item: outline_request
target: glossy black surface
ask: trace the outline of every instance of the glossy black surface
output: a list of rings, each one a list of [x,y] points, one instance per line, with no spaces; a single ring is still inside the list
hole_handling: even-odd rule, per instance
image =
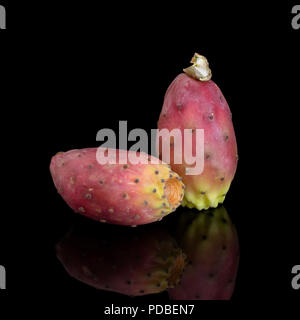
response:
[[[227,300],[231,298],[234,289],[240,254],[237,233],[224,206],[216,209],[199,212],[188,209],[184,209],[171,220],[164,223],[155,223],[142,227],[134,228],[88,224],[76,224],[71,229],[56,246],[56,255],[70,276],[94,288],[106,291],[110,291],[133,297],[159,293],[167,291],[171,300]]]
[[[108,9],[99,4],[65,3],[49,6],[41,2],[34,4],[23,3],[18,6],[2,1],[8,12],[7,33],[0,36],[2,136],[2,199],[0,243],[0,264],[7,268],[7,291],[0,294],[11,298],[10,311],[37,310],[37,306],[44,306],[43,314],[52,312],[57,316],[63,309],[68,316],[84,309],[84,317],[93,312],[101,318],[104,306],[113,303],[161,303],[169,301],[168,291],[133,298],[110,291],[98,290],[69,276],[56,256],[56,245],[73,225],[109,231],[111,226],[101,226],[73,213],[58,195],[51,180],[49,166],[51,156],[59,151],[96,146],[96,132],[102,128],[118,129],[118,120],[128,120],[128,129],[143,128],[148,131],[156,126],[165,91],[172,80],[186,66],[195,51],[203,54],[209,59],[215,81],[221,89],[231,108],[239,151],[238,170],[224,204],[238,232],[241,255],[232,302],[225,305],[234,309],[241,304],[246,304],[246,310],[259,310],[253,307],[259,302],[265,311],[273,310],[284,302],[293,306],[299,299],[299,292],[291,288],[291,268],[299,263],[298,164],[297,160],[298,130],[297,102],[299,98],[299,33],[291,29],[291,4],[206,4],[180,4],[166,9],[146,4],[136,6],[125,4]],[[161,225],[173,232],[177,221],[184,209],[180,209],[161,221]],[[210,313],[221,309],[209,307]]]

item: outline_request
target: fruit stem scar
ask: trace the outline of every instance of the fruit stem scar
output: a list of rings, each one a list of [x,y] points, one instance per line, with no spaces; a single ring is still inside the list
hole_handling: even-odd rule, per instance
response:
[[[195,53],[191,61],[193,65],[187,68],[183,69],[184,72],[191,77],[197,80],[202,81],[208,81],[211,79],[212,75],[207,59],[203,56],[197,53]]]

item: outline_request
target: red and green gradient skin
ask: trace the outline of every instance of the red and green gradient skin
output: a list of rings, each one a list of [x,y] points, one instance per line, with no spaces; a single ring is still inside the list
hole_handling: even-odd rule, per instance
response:
[[[178,241],[187,257],[187,265],[180,284],[175,288],[168,290],[169,297],[174,300],[229,300],[233,294],[239,261],[239,244],[236,229],[232,223],[228,214],[224,207],[214,209],[210,209],[199,213],[191,212],[185,212],[180,218],[178,224],[179,228],[178,233]]]
[[[178,75],[170,85],[165,95],[164,101],[158,124],[158,129],[165,129],[171,130],[177,128],[182,130],[183,144],[184,145],[183,129],[204,129],[204,169],[202,173],[198,175],[187,175],[185,170],[190,165],[182,164],[174,164],[173,154],[177,152],[176,145],[171,144],[171,168],[183,178],[186,188],[183,205],[191,208],[195,207],[199,210],[217,207],[219,203],[222,203],[233,179],[236,171],[238,157],[236,140],[229,107],[222,93],[216,84],[212,80],[206,81],[200,81],[192,78],[186,74],[184,73]],[[195,157],[195,135],[193,132],[193,154]]]
[[[88,285],[98,289],[116,292],[130,296],[138,296],[162,292],[167,289],[173,287],[180,281],[185,264],[186,257],[174,239],[170,236],[166,230],[152,226],[147,230],[134,229],[135,232],[130,234],[114,230],[110,232],[103,230],[96,230],[83,233],[75,229],[70,232],[58,243],[56,247],[57,256],[70,276]]]
[[[149,223],[160,220],[165,216],[176,209],[181,203],[184,192],[184,185],[179,177],[176,173],[172,172],[169,166],[158,159],[159,164],[130,164],[129,160],[127,164],[99,164],[96,158],[97,148],[86,148],[88,149],[72,150],[56,154],[51,160],[50,169],[54,183],[59,193],[66,202],[74,211],[92,219],[113,224],[127,225],[134,226]],[[134,151],[116,150],[118,156],[120,152],[127,155]],[[151,156],[141,153],[134,153],[139,155],[143,158],[151,159]]]

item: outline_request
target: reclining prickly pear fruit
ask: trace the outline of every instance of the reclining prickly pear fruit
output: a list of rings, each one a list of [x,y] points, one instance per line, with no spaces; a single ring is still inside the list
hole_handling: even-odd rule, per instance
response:
[[[87,149],[73,150],[56,154],[51,161],[50,169],[55,186],[62,197],[74,211],[92,219],[113,224],[129,225],[133,226],[150,223],[161,219],[174,210],[180,205],[183,197],[184,187],[180,177],[170,169],[168,165],[155,158],[158,164],[144,163],[130,164],[130,156],[137,155],[146,163],[154,157],[145,154],[122,150],[115,150],[118,160],[120,155],[127,157],[127,164],[99,164],[96,158],[97,148],[89,148]]]
[[[230,300],[234,289],[239,260],[239,246],[237,232],[228,215],[224,207],[219,208],[207,210],[200,213],[190,212],[185,212],[179,217],[177,234],[178,241],[181,245],[184,252],[187,256],[187,264],[180,284],[176,287],[168,291],[170,298],[176,300]]]
[[[138,296],[162,292],[168,288],[174,287],[180,280],[185,264],[185,256],[175,240],[170,236],[166,230],[153,225],[148,230],[132,229],[126,229],[115,226],[106,229],[100,225],[102,228],[95,230],[88,229],[83,231],[73,230],[66,235],[56,246],[57,256],[70,276],[95,288],[105,290],[116,292],[130,296]]]
[[[181,146],[171,141],[170,146],[171,153],[170,158],[172,169],[182,177],[186,187],[186,191],[183,201],[183,205],[191,208],[195,207],[199,210],[206,209],[210,207],[217,207],[219,203],[223,202],[226,194],[234,177],[237,165],[237,148],[235,134],[232,122],[230,109],[222,93],[216,84],[210,79],[211,73],[206,59],[196,53],[192,61],[195,64],[184,70],[186,72],[179,74],[170,85],[165,95],[164,101],[158,124],[158,130],[167,129],[170,131],[177,128],[181,130],[182,134],[182,146],[191,143],[194,157],[195,155],[195,148],[200,142],[196,140],[196,129],[204,129],[204,145],[202,148],[203,152],[204,170],[199,174],[189,175],[187,170],[192,166],[185,161],[184,157],[182,157],[182,164],[176,164],[174,160],[174,154],[178,155],[181,150]],[[192,141],[184,141],[183,129],[191,129],[191,133],[193,137]],[[161,159],[167,161],[161,154],[161,145],[159,145],[160,155]],[[160,135],[164,140],[164,134]]]

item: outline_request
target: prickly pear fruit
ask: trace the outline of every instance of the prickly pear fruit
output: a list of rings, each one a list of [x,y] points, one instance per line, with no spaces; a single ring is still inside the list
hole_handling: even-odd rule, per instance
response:
[[[75,228],[64,237],[56,246],[57,256],[70,276],[95,288],[105,290],[116,292],[130,296],[137,296],[158,293],[176,285],[180,280],[185,263],[185,256],[175,240],[169,235],[167,231],[155,225],[150,225],[150,229],[140,232],[140,229],[127,229],[117,226],[110,226],[112,229],[102,227],[103,230],[91,230],[91,228],[82,231]]]
[[[239,244],[236,230],[229,217],[224,207],[212,209],[200,213],[186,212],[180,217],[179,222],[178,240],[180,243],[184,252],[187,256],[187,265],[180,284],[176,287],[168,291],[170,298],[176,300],[230,300],[234,289],[239,259]]]
[[[99,164],[96,158],[97,148],[87,148],[89,149],[74,150],[56,154],[51,161],[50,169],[55,186],[62,197],[74,211],[92,219],[113,224],[129,225],[133,226],[150,223],[161,219],[178,207],[182,201],[184,190],[184,185],[178,175],[170,170],[169,166],[157,159],[158,164],[130,164],[130,158],[127,158],[127,164]],[[132,151],[116,150],[117,158],[121,154],[126,157],[139,154],[140,159],[146,160],[154,158],[143,153],[136,153]]]
[[[170,85],[165,95],[164,101],[158,124],[158,130],[167,129],[170,131],[176,128],[180,129],[182,133],[182,146],[185,142],[183,132],[184,129],[191,129],[193,140],[191,143],[194,156],[196,142],[195,135],[195,129],[204,129],[204,169],[201,174],[193,175],[188,175],[185,169],[193,166],[188,164],[182,158],[182,164],[174,164],[174,154],[179,154],[178,146],[171,142],[170,149],[171,152],[170,157],[172,169],[182,177],[186,187],[186,191],[183,201],[183,205],[191,208],[195,207],[199,210],[206,209],[210,207],[217,207],[219,203],[223,202],[226,194],[234,177],[237,165],[237,148],[235,134],[231,118],[231,113],[228,105],[222,93],[216,84],[210,79],[211,73],[206,60],[203,56],[195,54],[193,59],[194,65],[184,70],[186,73],[179,74]],[[161,135],[163,140],[165,135]],[[164,159],[160,153],[160,158]],[[161,153],[161,145],[159,148]]]

